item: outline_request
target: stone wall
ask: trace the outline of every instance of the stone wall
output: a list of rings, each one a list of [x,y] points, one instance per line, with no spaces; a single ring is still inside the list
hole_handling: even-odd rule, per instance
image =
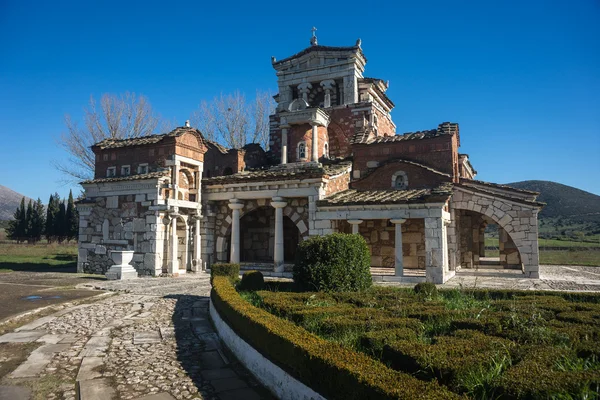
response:
[[[140,275],[156,275],[161,268],[163,255],[163,242],[165,235],[165,227],[164,214],[158,211],[150,210],[151,199],[147,197],[153,195],[139,194],[137,195],[126,195],[95,198],[93,203],[86,203],[78,206],[80,213],[78,269],[81,272],[99,274],[104,274],[113,263],[109,256],[110,250],[135,250],[133,265]]]
[[[366,240],[371,256],[371,267],[395,268],[395,226],[386,219],[377,219],[375,220],[364,220],[359,226],[359,234]],[[402,226],[402,235],[403,261],[405,269],[425,269],[425,227],[423,219],[408,219]],[[352,233],[351,225],[346,221],[340,220],[336,222],[336,231],[344,233]]]
[[[335,177],[330,179],[327,183],[325,189],[325,194],[328,196],[334,193],[349,189],[350,179],[350,172],[348,172]]]

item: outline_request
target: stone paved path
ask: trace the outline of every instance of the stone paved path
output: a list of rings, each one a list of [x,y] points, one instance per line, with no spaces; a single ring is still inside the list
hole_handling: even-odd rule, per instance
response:
[[[8,393],[16,386],[34,386],[34,391],[45,390],[43,398],[71,400],[78,398],[89,400],[130,399],[161,400],[184,399],[268,399],[272,398],[223,348],[209,321],[208,308],[210,286],[206,273],[174,279],[150,278],[132,281],[95,283],[91,285],[120,292],[94,303],[72,307],[32,322],[0,337],[0,343],[22,343],[35,342],[40,344],[29,357],[0,383],[0,396],[3,390]]]

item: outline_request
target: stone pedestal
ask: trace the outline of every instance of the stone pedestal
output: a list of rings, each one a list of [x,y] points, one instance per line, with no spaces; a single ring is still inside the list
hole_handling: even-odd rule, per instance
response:
[[[137,271],[133,268],[130,264],[133,259],[134,251],[112,251],[110,255],[112,260],[115,262],[115,265],[111,266],[105,275],[108,280],[118,280],[133,279],[138,277]]]

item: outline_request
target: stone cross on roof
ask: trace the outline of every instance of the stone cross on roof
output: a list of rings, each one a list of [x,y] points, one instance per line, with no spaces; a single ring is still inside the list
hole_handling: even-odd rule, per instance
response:
[[[312,31],[312,36],[310,42],[312,46],[316,46],[318,44],[316,34],[317,29],[318,28],[314,27],[310,30]]]

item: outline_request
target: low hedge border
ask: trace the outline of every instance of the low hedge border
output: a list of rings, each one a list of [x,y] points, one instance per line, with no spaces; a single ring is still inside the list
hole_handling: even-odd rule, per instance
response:
[[[232,329],[259,352],[296,378],[322,395],[330,399],[356,400],[369,398],[386,399],[428,399],[435,400],[458,399],[462,397],[433,382],[424,382],[404,373],[393,370],[364,354],[351,351],[338,344],[326,341],[287,320],[282,319],[254,306],[242,299],[226,277],[214,276],[211,300],[215,308]]]

